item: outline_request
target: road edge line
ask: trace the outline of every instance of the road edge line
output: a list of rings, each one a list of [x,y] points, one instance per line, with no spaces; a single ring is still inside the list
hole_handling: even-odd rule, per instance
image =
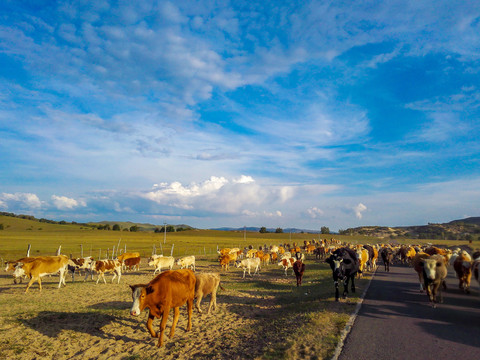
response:
[[[355,320],[362,305],[366,294],[375,275],[378,268],[378,266],[374,273],[372,273],[372,276],[362,294],[359,301],[356,306],[355,309],[350,316],[349,320],[342,331],[339,342],[337,344],[334,354],[330,360],[338,360],[339,357],[343,349],[344,343],[346,338],[350,332],[354,324]]]

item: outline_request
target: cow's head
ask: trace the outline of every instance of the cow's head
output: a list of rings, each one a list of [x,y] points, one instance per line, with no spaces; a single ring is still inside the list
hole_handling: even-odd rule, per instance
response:
[[[24,272],[23,265],[25,265],[21,262],[20,262],[15,265],[15,269],[13,275],[13,276],[17,278],[21,277],[25,275],[25,270]]]
[[[423,268],[424,274],[425,277],[430,280],[434,280],[436,276],[436,274],[437,268],[442,266],[443,265],[441,260],[428,258],[427,259],[423,259],[420,264]]]
[[[138,316],[143,311],[146,306],[146,298],[149,293],[153,292],[153,288],[150,286],[139,284],[135,285],[129,285],[132,290],[132,298],[133,302],[132,307],[130,313],[133,316]]]

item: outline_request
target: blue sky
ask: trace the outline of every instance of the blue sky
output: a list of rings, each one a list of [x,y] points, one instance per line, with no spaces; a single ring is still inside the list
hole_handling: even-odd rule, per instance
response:
[[[316,230],[325,225],[335,230],[364,225],[418,225],[480,215],[480,3],[476,1],[323,1],[299,2],[129,1],[5,1],[0,2],[0,210],[68,221],[126,220],[155,223],[187,224],[201,228],[228,226],[298,227]]]

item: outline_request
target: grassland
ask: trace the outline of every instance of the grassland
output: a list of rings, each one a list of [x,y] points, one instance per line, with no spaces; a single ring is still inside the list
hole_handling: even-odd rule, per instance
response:
[[[156,339],[150,339],[145,327],[146,313],[135,319],[128,314],[132,296],[127,284],[145,283],[153,279],[152,271],[143,260],[140,271],[124,274],[120,283],[96,284],[90,281],[67,282],[66,288],[57,289],[58,277],[45,278],[42,293],[35,284],[29,294],[24,294],[25,284],[13,284],[11,275],[2,272],[0,276],[0,358],[31,359],[267,359],[323,359],[331,357],[341,332],[370,278],[369,274],[357,282],[357,293],[338,303],[334,302],[331,275],[328,265],[310,255],[306,260],[307,268],[302,286],[297,288],[291,270],[286,278],[282,269],[276,265],[264,266],[259,276],[243,278],[239,268],[221,274],[224,290],[218,294],[218,308],[212,315],[194,313],[192,332],[185,332],[186,322],[185,309],[181,309],[180,321],[174,339],[167,339],[164,349],[155,348]],[[194,254],[197,258],[197,271],[220,271],[216,253],[217,247],[242,247],[296,242],[300,244],[315,237],[311,234],[269,234],[196,230],[164,234],[96,230],[78,225],[47,224],[25,219],[0,217],[5,230],[0,230],[0,256],[4,259],[14,259],[24,256],[28,245],[32,245],[31,255],[53,255],[61,244],[63,254],[79,256],[82,243],[84,255],[103,256],[120,242],[120,249],[140,251],[143,258],[150,256],[154,244],[158,253],[169,255],[172,248],[174,257]],[[364,237],[336,237],[354,243],[372,243],[386,240]],[[473,243],[472,248],[478,248],[480,244]],[[171,317],[166,328],[171,326]],[[401,242],[413,242],[406,239]]]

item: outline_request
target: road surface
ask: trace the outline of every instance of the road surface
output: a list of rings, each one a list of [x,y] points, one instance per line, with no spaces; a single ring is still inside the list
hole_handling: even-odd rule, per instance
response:
[[[480,359],[480,302],[479,285],[472,276],[471,294],[467,295],[460,291],[453,267],[448,266],[447,289],[443,294],[444,302],[432,308],[425,293],[420,293],[418,277],[413,268],[399,265],[390,267],[390,273],[385,273],[383,265],[380,265],[371,283],[353,326],[345,341],[339,360],[378,360],[433,359],[437,360],[446,359]]]

